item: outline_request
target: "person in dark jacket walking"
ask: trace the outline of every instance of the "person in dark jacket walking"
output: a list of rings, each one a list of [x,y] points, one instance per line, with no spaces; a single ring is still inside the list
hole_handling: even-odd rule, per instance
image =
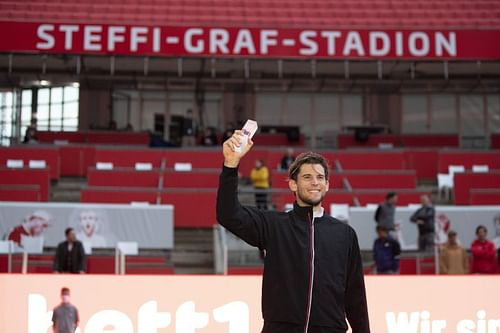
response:
[[[431,203],[430,198],[426,195],[422,195],[421,198],[422,207],[421,207],[410,217],[410,221],[417,224],[419,233],[418,240],[418,245],[419,251],[427,252],[434,250],[435,236],[435,225],[434,227],[435,210]]]
[[[67,228],[65,231],[66,241],[62,242],[58,245],[54,259],[53,270],[57,273],[85,273],[85,254],[83,246],[81,242],[77,240],[75,232],[73,228]]]
[[[373,249],[373,253],[375,264],[377,274],[397,274],[399,271],[399,255],[401,254],[401,250],[399,242],[388,235],[388,231],[385,227],[381,226],[377,226],[376,229],[378,237],[374,242]]]
[[[241,205],[237,197],[238,185],[238,167],[240,160],[253,146],[251,139],[241,153],[234,149],[242,143],[243,136],[241,131],[237,131],[223,144],[224,164],[221,174],[217,198],[217,219],[219,223],[249,244],[265,250],[262,296],[262,312],[264,320],[263,333],[345,333],[347,329],[346,317],[354,333],[370,333],[365,286],[360,251],[355,231],[349,226],[325,214],[321,203],[329,187],[328,176],[328,163],[322,156],[311,152],[299,155],[289,169],[289,187],[296,197],[293,210],[286,212],[260,210],[254,207]]]

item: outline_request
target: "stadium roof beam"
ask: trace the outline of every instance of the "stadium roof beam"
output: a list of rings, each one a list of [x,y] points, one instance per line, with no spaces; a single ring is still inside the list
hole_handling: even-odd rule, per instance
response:
[[[112,56],[110,58],[110,75],[113,76],[114,76],[115,70],[115,58],[116,57]]]
[[[278,61],[277,59],[278,73],[278,78],[280,78],[280,80],[283,76],[283,61],[284,60],[280,59]]]
[[[177,61],[177,71],[178,77],[183,77],[183,60],[182,58],[178,58]]]
[[[383,63],[380,59],[378,62],[377,60],[377,75],[379,80],[382,80],[383,78]]]
[[[444,71],[444,79],[447,80],[449,79],[449,66],[448,61],[445,60],[443,63]]]
[[[351,79],[350,78],[350,71],[349,60],[345,60],[344,63],[344,78],[347,80]]]
[[[148,76],[149,70],[149,57],[145,56],[147,57],[144,57],[143,66],[144,64],[144,76]]]
[[[80,75],[81,71],[81,57],[79,54],[76,58],[76,74],[79,75]]]
[[[311,62],[311,75],[313,79],[316,79],[317,73],[317,64],[315,59],[312,59]]]
[[[12,73],[13,61],[13,55],[11,52],[8,56],[8,73],[10,74]]]
[[[210,68],[211,78],[216,78],[216,58],[211,58],[210,64]]]
[[[47,69],[47,55],[45,54],[43,55],[42,56],[42,74],[44,74],[45,76]]]
[[[244,75],[245,79],[249,79],[250,77],[250,63],[249,59],[244,59]]]

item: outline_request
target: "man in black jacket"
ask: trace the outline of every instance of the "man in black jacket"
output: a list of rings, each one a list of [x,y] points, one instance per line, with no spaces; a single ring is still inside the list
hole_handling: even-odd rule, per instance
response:
[[[251,245],[266,250],[262,292],[262,310],[264,321],[263,333],[345,333],[347,329],[346,317],[354,333],[370,333],[365,289],[360,252],[356,234],[351,227],[325,214],[321,203],[329,187],[327,161],[320,155],[313,153],[300,154],[289,169],[289,186],[296,199],[293,210],[289,212],[263,211],[253,207],[242,206],[237,199],[238,173],[239,160],[251,149],[253,143],[250,139],[239,153],[235,148],[240,145],[244,137],[240,131],[236,131],[234,135],[223,143],[224,164],[220,179],[217,200],[217,218],[220,224]]]
[[[85,273],[85,255],[83,246],[81,242],[77,240],[75,232],[73,228],[67,228],[65,231],[66,241],[62,242],[58,245],[54,259],[53,270],[57,273]]]
[[[430,198],[426,195],[422,195],[421,198],[422,207],[417,210],[410,218],[410,221],[417,224],[419,233],[418,240],[418,245],[419,251],[425,252],[434,251],[435,235],[435,210],[431,203]]]

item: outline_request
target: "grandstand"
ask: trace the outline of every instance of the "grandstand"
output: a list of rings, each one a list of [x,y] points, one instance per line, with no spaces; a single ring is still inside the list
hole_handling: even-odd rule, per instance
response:
[[[407,219],[423,195],[429,195],[468,248],[477,224],[490,225],[500,211],[500,2],[493,0],[375,0],[232,0],[130,0],[62,2],[53,0],[0,0],[0,10],[0,186],[0,233],[3,238],[34,209],[45,209],[54,216],[41,251],[31,253],[26,268],[23,255],[0,253],[0,272],[51,273],[54,250],[62,229],[77,217],[68,209],[103,211],[104,228],[122,241],[138,241],[138,254],[125,257],[126,274],[164,275],[185,274],[261,274],[263,265],[258,253],[217,226],[214,207],[222,159],[220,144],[226,130],[238,129],[249,117],[260,124],[253,149],[240,164],[240,201],[254,205],[254,190],[247,179],[256,159],[262,159],[271,171],[268,208],[283,211],[295,200],[288,189],[287,172],[277,167],[288,146],[296,153],[312,150],[322,153],[331,163],[330,187],[323,205],[334,216],[337,205],[343,205],[359,235],[366,275],[372,273],[373,208],[391,191],[398,192],[398,219],[404,241],[400,274],[436,274],[436,258],[416,252],[417,229]],[[111,274],[119,272],[116,245],[94,247],[87,257],[87,274]],[[189,109],[198,129],[195,146],[181,146]],[[165,207],[165,211],[150,214],[144,232],[134,228],[143,221],[128,221],[133,214],[143,214],[144,207]],[[218,143],[207,147],[203,136],[206,128],[215,131]],[[157,234],[168,233],[173,241],[167,246],[156,245]],[[37,129],[33,139],[24,137],[30,128]],[[140,237],[156,239],[150,245]],[[169,229],[157,221],[171,222]]]

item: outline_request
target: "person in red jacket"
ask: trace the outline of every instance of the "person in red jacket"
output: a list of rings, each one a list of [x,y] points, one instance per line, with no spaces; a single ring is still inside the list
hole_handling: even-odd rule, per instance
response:
[[[476,233],[477,239],[473,241],[471,246],[472,258],[472,266],[471,273],[488,274],[493,274],[497,272],[496,251],[494,243],[487,239],[487,227],[481,225],[476,228]]]

